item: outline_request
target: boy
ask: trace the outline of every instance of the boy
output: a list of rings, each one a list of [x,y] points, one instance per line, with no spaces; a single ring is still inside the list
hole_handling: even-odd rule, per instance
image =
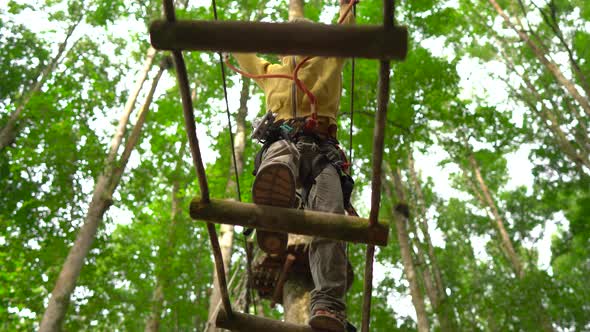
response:
[[[342,71],[345,59],[328,57],[314,57],[302,64],[297,76],[310,93],[303,92],[293,80],[282,78],[255,78],[256,83],[263,89],[266,97],[266,107],[276,120],[264,138],[265,145],[257,157],[256,176],[252,190],[254,203],[293,208],[297,203],[296,188],[301,188],[305,208],[326,212],[344,214],[346,201],[350,199],[350,192],[340,179],[351,179],[345,175],[347,165],[343,152],[337,147],[336,132],[336,119],[339,108],[342,84]],[[348,262],[344,243],[317,237],[312,240],[309,250],[310,268],[315,287],[311,294],[311,317],[309,323],[313,328],[337,332],[346,331],[346,310],[344,298],[347,287],[346,275]],[[292,75],[296,67],[304,58],[299,56],[283,56],[280,64],[272,64],[252,54],[234,54],[242,70],[252,75]],[[282,254],[286,245],[286,234],[258,231],[258,242],[261,248],[269,254]],[[345,17],[341,23],[354,24],[354,16],[350,13],[346,15],[351,0],[340,0],[340,15]],[[295,21],[306,20],[299,18]]]

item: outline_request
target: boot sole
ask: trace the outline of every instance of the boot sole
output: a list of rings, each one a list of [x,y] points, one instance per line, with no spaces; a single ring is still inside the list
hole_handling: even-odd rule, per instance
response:
[[[296,202],[295,188],[296,186],[294,177],[290,169],[284,164],[279,163],[266,166],[260,169],[254,181],[252,192],[254,204],[258,204],[289,208],[293,208]],[[282,255],[286,250],[288,239],[287,233],[281,233],[257,230],[257,241],[260,248],[267,253],[271,255]]]

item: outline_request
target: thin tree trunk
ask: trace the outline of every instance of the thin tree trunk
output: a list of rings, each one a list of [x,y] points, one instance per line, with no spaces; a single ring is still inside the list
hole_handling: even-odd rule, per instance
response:
[[[421,222],[420,227],[428,249],[427,253],[432,267],[438,292],[441,299],[445,297],[445,287],[441,275],[441,271],[434,250],[429,230],[426,214],[425,202],[424,197],[415,168],[415,164],[412,151],[410,152],[408,160],[409,164],[409,172],[413,187],[417,197],[417,205],[420,209]]]
[[[515,273],[520,280],[524,275],[522,263],[515,250],[509,235],[505,228],[503,219],[482,176],[479,166],[472,152],[470,152],[468,156],[468,160],[483,195],[483,197],[487,205],[490,209],[495,221],[496,227],[499,233],[503,249],[508,258]]]
[[[152,80],[152,85],[144,103],[137,116],[138,118],[127,140],[120,158],[113,171],[113,177],[111,183],[110,194],[111,197],[119,183],[131,154],[138,142],[140,137],[142,128],[146,120],[149,109],[159,81],[164,71],[172,66],[172,62],[170,58],[165,58],[160,65],[156,77]]]
[[[134,87],[127,100],[123,111],[119,120],[117,128],[111,142],[109,152],[107,156],[106,163],[107,165],[112,164],[116,157],[127,128],[127,126],[131,114],[134,109],[137,98],[152,66],[154,58],[157,52],[151,45],[147,51],[142,70],[138,74]]]
[[[552,110],[549,109],[543,102],[543,98],[526,74],[519,74],[516,70],[514,64],[505,56],[506,66],[521,78],[530,94],[541,104],[541,110],[538,110],[535,102],[530,100],[522,93],[518,91],[505,81],[515,96],[519,98],[534,112],[539,114],[543,120],[541,123],[552,132],[558,145],[569,159],[575,163],[582,171],[583,166],[590,170],[590,160],[585,153],[580,154],[570,142],[560,125],[559,120]],[[577,144],[585,150],[589,144],[586,137],[581,138],[579,135],[572,135],[575,139]],[[575,110],[574,114],[581,127],[585,128],[579,113]]]
[[[537,101],[541,103],[542,111],[537,110],[536,104],[527,98],[522,93],[518,91],[505,79],[502,79],[512,91],[515,96],[527,104],[534,112],[539,113],[543,119],[542,124],[553,132],[556,138],[558,145],[562,148],[565,153],[576,165],[582,172],[587,163],[584,159],[589,159],[576,152],[574,148],[567,139],[560,126],[557,118],[553,112],[547,108],[543,101],[544,99],[528,78],[526,74],[521,74],[517,71],[513,62],[507,52],[511,48],[504,39],[496,34],[493,35],[499,43],[502,44],[501,50],[503,57],[501,58],[509,69],[510,69],[521,78],[527,87],[531,94],[533,94]],[[567,94],[565,98],[571,111],[586,134],[587,133],[585,122],[577,108],[569,102]],[[573,135],[580,146],[588,147],[586,136],[584,133],[584,140],[580,143],[580,135]],[[483,18],[476,12],[472,12],[480,19]],[[489,25],[488,28],[493,29]]]
[[[424,298],[421,292],[411,252],[411,247],[408,234],[406,227],[407,220],[406,216],[394,209],[392,212],[396,226],[399,244],[404,268],[404,272],[410,285],[410,292],[417,317],[418,329],[419,332],[429,332],[429,327],[428,317],[425,306]],[[403,191],[401,185],[401,176],[398,170],[392,170],[386,166],[386,167],[394,181],[395,195],[391,182],[384,186],[387,195],[393,200],[397,196],[397,201],[401,202],[405,200]]]
[[[151,312],[147,320],[144,332],[154,332],[159,331],[161,315],[164,299],[164,286],[159,280],[152,295],[152,303]]]
[[[235,288],[230,289],[230,294],[232,294],[235,299],[233,303],[234,308],[238,311],[244,312],[245,313],[249,313],[249,309],[251,304],[249,298],[249,291],[247,285],[248,280],[247,276],[246,278],[242,277],[239,281]]]
[[[566,112],[551,112],[558,122],[562,123],[570,121],[570,123],[565,125],[566,126],[565,130],[569,132],[570,137],[572,137],[577,146],[573,145],[577,149],[581,150],[578,154],[585,157],[583,159],[589,160],[588,165],[590,165],[590,159],[587,158],[590,154],[590,137],[588,137],[588,132],[586,126],[581,122],[573,126],[572,125],[572,120],[565,118]],[[562,108],[554,98],[548,99],[551,104],[552,108],[545,107],[546,110],[561,110]],[[579,114],[573,114],[577,118]],[[567,95],[563,100],[568,99]],[[569,137],[568,140],[572,140]]]
[[[426,256],[427,256],[423,249],[423,245],[419,238],[418,229],[416,226],[421,215],[419,211],[419,202],[414,199],[412,204],[408,204],[410,209],[410,216],[412,217],[406,219],[408,232],[408,237],[412,259],[415,260],[416,275],[418,276],[418,280],[422,281],[426,294],[433,306],[437,300],[436,287],[435,282],[427,262]],[[406,193],[402,190],[397,190],[398,187],[404,187],[404,185],[401,181],[401,173],[399,178],[394,178],[395,186],[397,193],[397,197],[401,197],[400,201],[406,201]],[[413,234],[413,238],[409,236]]]
[[[534,111],[541,115],[544,124],[553,134],[556,139],[557,143],[568,158],[580,167],[586,167],[590,172],[590,160],[586,153],[579,153],[576,149],[570,142],[566,135],[563,131],[555,114],[542,102],[540,102],[541,106],[541,111],[536,111],[536,105],[530,101],[525,101],[525,103]],[[527,82],[527,86],[529,90],[536,98],[541,98],[538,92],[530,82]],[[575,135],[572,135],[580,147],[585,148],[589,145],[584,141],[580,141],[580,138]]]
[[[534,37],[536,42],[540,45],[540,49],[546,54],[549,52],[549,48],[547,47],[540,36],[535,31],[531,26],[529,21],[527,18],[527,29],[530,34]],[[520,8],[525,18],[526,19],[528,11],[527,10],[522,0],[518,0],[518,5]],[[519,16],[515,15],[516,22],[517,22],[521,29],[522,30],[526,29],[525,28]]]
[[[483,178],[478,164],[471,150],[468,156],[468,160],[483,195],[483,197],[488,206],[491,211],[494,220],[501,240],[503,251],[507,256],[518,279],[523,279],[526,274],[519,256],[514,249],[512,242],[504,226],[504,222],[493,199],[491,194]],[[542,329],[547,332],[551,332],[555,331],[546,311],[539,300],[537,299],[540,316],[540,324]]]
[[[567,157],[577,165],[581,169],[585,167],[590,172],[590,161],[586,152],[579,153],[569,140],[559,124],[558,120],[554,113],[550,110],[541,102],[541,110],[536,112],[541,115],[541,116],[546,127],[553,133],[558,145]],[[580,142],[578,137],[573,135],[580,147],[586,149],[588,145],[584,142]],[[530,109],[536,110],[536,106],[531,102],[526,102]]]
[[[294,274],[290,274],[288,279],[285,283],[283,289],[284,321],[297,324],[306,324],[309,319],[311,298],[310,291],[313,287],[313,284],[304,276],[299,276]]]
[[[415,224],[415,218],[407,218],[406,220],[409,230],[408,239],[410,246],[410,252],[412,259],[416,261],[415,268],[418,281],[422,280],[424,289],[433,309],[437,315],[439,322],[443,321],[445,319],[438,316],[436,309],[438,305],[438,296],[435,282],[430,270],[430,268],[426,260],[426,254],[422,248],[422,244],[419,239],[416,225]],[[415,207],[411,210],[413,217],[418,215]],[[409,234],[413,234],[414,238],[413,241],[410,237]],[[416,252],[414,252],[413,247],[416,248]],[[449,331],[447,330],[441,329],[444,331]],[[411,243],[414,242],[414,246]],[[420,282],[418,282],[419,286]]]
[[[564,98],[564,100],[570,110],[574,115],[580,126],[585,136],[589,133],[588,126],[586,125],[587,119],[583,118],[578,109],[572,103],[570,99],[568,98]]]
[[[416,205],[419,209],[420,228],[427,246],[427,252],[430,264],[431,273],[434,277],[433,283],[435,291],[434,298],[430,299],[435,312],[439,321],[442,331],[454,331],[458,330],[453,310],[446,303],[447,298],[445,285],[443,281],[441,270],[438,263],[430,235],[426,214],[425,202],[424,197],[418,177],[416,173],[415,165],[412,151],[409,152],[408,159],[408,164],[410,179],[413,188],[416,195]]]
[[[544,11],[534,2],[531,4],[537,8],[546,24],[550,26],[552,30],[558,38],[563,47],[566,49],[571,64],[574,72],[577,75],[581,85],[588,99],[590,96],[590,87],[587,79],[585,75],[579,66],[578,61],[575,57],[572,49],[567,43],[563,34],[555,18],[549,15]]]
[[[243,174],[244,164],[244,153],[246,142],[246,117],[248,112],[247,103],[249,99],[250,83],[249,79],[243,78],[242,83],[242,88],[240,96],[240,105],[236,119],[236,132],[234,139],[236,166],[239,178]],[[234,231],[234,226],[223,224],[220,227],[219,241],[226,273],[229,273],[233,245]],[[209,321],[213,322],[217,314],[218,305],[221,300],[221,296],[217,280],[217,271],[213,272],[213,288],[210,299],[209,310]],[[234,175],[235,170],[233,166],[233,158],[229,171],[229,179],[226,192],[226,195],[231,195],[233,191],[237,188]],[[220,329],[215,328],[214,324],[209,324],[207,331],[222,331]]]
[[[173,182],[171,196],[171,209],[170,224],[167,230],[168,232],[167,242],[160,247],[160,251],[159,258],[162,263],[161,271],[170,271],[170,262],[168,258],[172,255],[176,246],[176,229],[178,217],[181,211],[181,204],[179,195],[180,187],[179,179],[174,179]],[[169,279],[160,274],[156,276],[156,284],[155,289],[152,295],[152,306],[151,313],[146,323],[145,332],[157,332],[159,329],[164,299],[165,292],[170,283]],[[175,171],[179,172],[182,165],[182,158],[178,158]],[[183,140],[180,150],[181,154],[185,151],[186,147],[187,141]]]
[[[494,33],[495,39],[503,46],[500,48],[502,55],[500,58],[510,70],[521,78],[527,87],[535,97],[540,102],[545,106],[542,102],[544,99],[532,83],[526,74],[520,74],[516,69],[514,62],[507,52],[511,49],[511,46],[501,37],[496,33]],[[572,104],[569,98],[572,98],[566,94],[564,99],[568,106],[568,107],[586,134],[587,130],[587,126],[585,125],[586,119],[582,117],[577,107]],[[527,99],[513,87],[507,79],[502,80],[509,86],[516,96],[527,102]],[[483,18],[477,13],[473,13],[480,18]],[[494,28],[488,26],[489,30]],[[532,108],[536,111],[536,106]],[[560,107],[555,107],[556,111]],[[550,102],[554,103],[552,100]]]
[[[517,33],[521,40],[527,44],[537,58],[554,77],[559,84],[563,86],[570,95],[575,99],[588,115],[590,115],[590,104],[587,99],[583,97],[575,86],[573,82],[567,79],[556,64],[548,59],[544,52],[532,41],[525,31],[519,29],[513,24],[508,16],[495,0],[488,0],[492,5],[498,14],[503,18],[507,25]]]
[[[407,222],[409,234],[413,234],[414,238],[413,241],[409,236],[410,246],[412,256],[416,261],[416,265],[417,275],[422,279],[426,293],[433,307],[433,309],[438,300],[438,296],[434,279],[432,275],[426,259],[426,254],[422,248],[422,244],[419,239],[419,236],[415,222],[415,218],[409,218]],[[410,212],[417,212],[414,207]],[[416,252],[411,248],[416,247]],[[418,213],[412,213],[415,217]],[[415,241],[414,245],[411,244]]]
[[[38,79],[30,90],[24,93],[22,101],[18,105],[16,109],[11,114],[5,126],[0,131],[0,152],[9,145],[13,143],[17,135],[17,123],[22,114],[32,97],[40,91],[47,79],[54,71],[61,60],[66,50],[69,40],[78,26],[84,16],[82,14],[68,29],[64,41],[59,46],[56,54],[42,71]]]
[[[290,21],[291,20],[295,18],[303,18],[304,16],[304,0],[289,0],[289,13],[288,17]]]
[[[112,196],[119,182],[132,151],[138,141],[156,88],[163,71],[168,68],[168,64],[162,63],[142,108],[138,114],[138,120],[126,142],[124,150],[116,165],[106,165],[102,174],[98,177],[85,221],[79,232],[75,242],[68,255],[57,280],[42,320],[39,330],[43,332],[56,331],[60,330],[69,302],[70,296],[75,286],[86,256],[90,249],[103,216],[112,203]],[[118,147],[111,146],[111,150],[118,150]]]

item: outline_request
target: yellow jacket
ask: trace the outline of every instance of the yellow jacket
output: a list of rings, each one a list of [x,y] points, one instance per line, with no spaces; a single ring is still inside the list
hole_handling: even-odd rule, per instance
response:
[[[303,65],[298,73],[298,77],[317,99],[317,111],[320,123],[335,124],[339,108],[342,85],[342,70],[345,59],[330,57],[314,57]],[[303,117],[311,115],[310,101],[303,91],[293,88],[293,81],[285,78],[266,78],[254,80],[263,89],[266,99],[266,107],[268,111],[272,111],[278,120],[284,120],[296,117]],[[281,64],[274,64],[259,58],[254,53],[232,53],[242,70],[254,75],[273,74],[281,74],[292,75],[296,66],[305,56],[283,56]],[[354,15],[350,13],[343,23],[354,24]],[[295,90],[296,114],[293,114],[292,101],[293,90]],[[341,6],[341,16],[343,13],[346,6]]]

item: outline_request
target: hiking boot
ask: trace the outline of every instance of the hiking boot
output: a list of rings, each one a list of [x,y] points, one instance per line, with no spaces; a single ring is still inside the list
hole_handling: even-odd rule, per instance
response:
[[[314,311],[314,312],[308,323],[312,328],[323,331],[336,332],[345,332],[346,330],[347,324],[345,316],[343,313],[337,312],[330,310],[318,309]]]
[[[296,186],[295,177],[290,167],[286,164],[282,162],[270,162],[265,165],[263,164],[258,171],[255,178],[252,190],[253,200],[255,204],[267,205],[288,208],[294,207],[296,203]],[[257,242],[259,246],[263,251],[272,256],[285,254],[288,240],[288,234],[259,230],[257,232]]]

